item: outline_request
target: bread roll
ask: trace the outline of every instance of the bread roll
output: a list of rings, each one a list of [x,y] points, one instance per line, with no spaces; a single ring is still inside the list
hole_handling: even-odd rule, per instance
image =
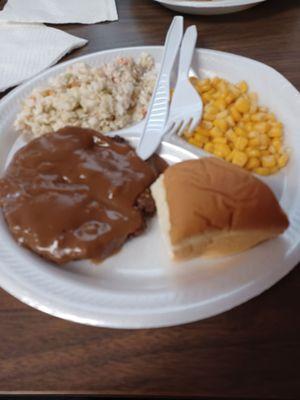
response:
[[[222,256],[244,251],[266,240],[274,237],[284,232],[288,227],[289,223],[287,218],[269,187],[250,173],[236,166],[215,158],[205,158],[201,159],[185,161],[174,165],[168,168],[151,187],[152,194],[156,203],[160,224],[167,238],[174,258],[181,259],[193,258],[200,255],[209,257]]]

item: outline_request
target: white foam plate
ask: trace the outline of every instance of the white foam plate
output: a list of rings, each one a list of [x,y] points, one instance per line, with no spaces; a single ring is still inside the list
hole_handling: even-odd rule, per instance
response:
[[[78,262],[59,267],[47,262],[17,245],[10,235],[4,222],[0,219],[0,286],[22,301],[40,310],[65,319],[96,326],[122,328],[140,328],[170,326],[198,320],[226,311],[256,296],[273,285],[290,271],[300,261],[300,138],[298,134],[300,101],[300,94],[283,76],[269,67],[256,61],[230,54],[200,48],[196,53],[193,67],[201,77],[218,75],[234,82],[246,79],[252,89],[258,92],[262,104],[270,107],[284,124],[288,142],[294,151],[291,162],[283,172],[265,180],[275,191],[281,205],[286,211],[291,223],[290,228],[281,237],[262,244],[251,250],[236,256],[205,261],[200,258],[187,262],[174,263],[170,260],[155,217],[143,235],[128,242],[119,253],[109,258],[101,264],[95,265],[89,262]],[[66,66],[79,60],[98,65],[122,55],[138,56],[141,52],[146,51],[153,55],[157,63],[161,61],[162,47],[138,47],[112,50],[87,55],[52,68],[14,90],[0,102],[0,173],[2,173],[9,158],[21,144],[13,127],[13,122],[22,100],[33,88],[44,84],[46,80],[62,71]],[[162,145],[161,154],[171,163],[204,155],[193,147],[172,138]],[[128,138],[133,144],[137,143],[137,137],[131,134]]]
[[[172,10],[182,13],[201,15],[210,15],[225,14],[232,13],[244,10],[252,7],[266,0],[224,0],[200,1],[182,0],[153,0]]]

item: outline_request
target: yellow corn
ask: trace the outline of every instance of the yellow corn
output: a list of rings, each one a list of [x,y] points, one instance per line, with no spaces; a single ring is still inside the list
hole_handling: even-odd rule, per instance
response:
[[[263,167],[258,167],[260,168],[255,168],[254,171],[256,173],[260,175],[261,175],[265,176],[270,175],[271,170],[269,168]]]
[[[203,117],[204,120],[209,121],[214,121],[215,119],[215,115],[207,112],[204,112]]]
[[[270,127],[270,125],[269,124],[265,122],[260,122],[262,123],[257,123],[255,126],[256,131],[260,133],[265,134],[269,131]]]
[[[269,137],[265,134],[261,134],[259,137],[260,143],[260,149],[263,150],[267,149],[270,144],[270,142],[271,142]]]
[[[246,167],[247,169],[252,170],[256,168],[259,168],[261,164],[259,159],[254,157],[253,157],[249,158],[249,159],[246,165]]]
[[[233,142],[237,140],[237,136],[235,132],[231,129],[229,129],[225,134],[225,136],[228,140]]]
[[[262,150],[261,153],[261,157],[270,156],[271,154],[267,148],[266,150]]]
[[[214,147],[213,143],[207,143],[205,144],[203,149],[208,152],[213,153],[214,149]]]
[[[227,139],[224,137],[217,137],[213,139],[213,143],[216,144],[227,144]]]
[[[213,153],[217,156],[222,158],[226,158],[231,152],[230,148],[225,144],[216,144]]]
[[[196,140],[203,144],[207,143],[208,141],[209,143],[209,138],[200,134],[196,133],[194,137],[195,137]]]
[[[260,113],[255,113],[255,114],[251,116],[251,120],[255,122],[261,122],[265,120],[266,118],[266,117],[265,113],[262,113],[258,112]]]
[[[240,127],[239,126],[235,128],[234,127],[234,132],[239,136],[247,138],[246,137],[248,136],[246,131]]]
[[[248,86],[246,82],[244,81],[242,81],[237,84],[237,85],[239,89],[240,89],[242,93],[246,93],[248,90]]]
[[[235,106],[238,111],[238,112],[242,113],[246,113],[250,110],[250,106],[251,106],[250,102],[247,98],[243,98],[241,97],[237,99],[235,103]]]
[[[235,122],[236,122],[240,121],[242,117],[240,113],[235,106],[233,106],[230,111],[232,117]]]
[[[230,104],[233,103],[236,98],[236,96],[235,96],[231,93],[230,93],[225,97],[225,101],[228,106]]]
[[[248,139],[247,139],[243,137],[239,137],[235,142],[235,145],[236,149],[243,151],[247,146],[248,144]]]
[[[278,164],[279,168],[282,168],[286,166],[289,160],[289,158],[288,153],[287,155],[286,153],[282,155],[278,160]]]
[[[252,138],[254,139],[250,139],[249,142],[249,147],[255,148],[259,148],[260,144],[260,140],[257,138]]]
[[[272,168],[276,166],[276,160],[274,156],[272,155],[268,155],[270,156],[263,156],[262,159],[262,166],[268,168]]]
[[[276,139],[275,138],[272,142],[272,144],[276,151],[279,152],[282,150],[282,142],[280,140]]]
[[[219,128],[215,126],[209,131],[209,132],[212,137],[214,138],[218,137],[222,137],[223,135],[223,133],[220,128]]]
[[[213,126],[213,123],[209,121],[202,121],[200,125],[200,127],[201,127],[206,130],[210,130]]]
[[[222,111],[226,109],[226,103],[224,99],[219,98],[219,96],[217,93],[217,99],[214,103],[214,106],[220,111]]]
[[[215,127],[219,128],[222,132],[226,132],[228,128],[228,124],[226,120],[224,119],[216,119],[213,123]]]
[[[246,153],[239,151],[235,150],[237,151],[234,151],[234,154],[232,159],[232,163],[237,165],[241,167],[244,167],[248,160],[248,155],[247,157]]]
[[[269,133],[268,133],[271,138],[280,138],[282,135],[282,129],[278,128],[279,127],[275,127],[270,129]]]
[[[190,143],[230,162],[262,175],[268,175],[276,172],[288,163],[289,155],[283,149],[283,125],[267,107],[259,105],[257,94],[249,92],[248,84],[244,81],[240,82],[235,85],[219,77],[209,78],[202,80],[192,77],[191,82],[202,97],[204,108],[202,121],[194,132],[184,132],[183,137]]]
[[[226,118],[226,122],[227,121],[229,126],[232,127],[236,126],[235,125],[235,122],[231,115],[230,115]]]
[[[246,152],[249,157],[254,158],[260,158],[261,154],[259,150],[251,148],[247,148],[249,149],[246,149]]]

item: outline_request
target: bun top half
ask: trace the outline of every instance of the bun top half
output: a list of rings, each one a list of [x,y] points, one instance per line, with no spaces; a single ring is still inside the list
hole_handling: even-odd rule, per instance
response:
[[[260,180],[250,173],[238,167],[219,159],[211,157],[181,162],[170,167],[164,172],[164,183],[170,218],[170,238],[173,246],[184,240],[207,231],[267,231],[271,234],[278,235],[285,231],[289,225],[288,219],[270,188]]]

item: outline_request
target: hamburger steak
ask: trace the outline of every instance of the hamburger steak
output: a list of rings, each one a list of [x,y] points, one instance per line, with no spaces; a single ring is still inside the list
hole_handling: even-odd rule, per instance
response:
[[[166,167],[166,162],[156,155],[146,162],[139,158],[132,147],[124,140],[118,137],[110,138],[92,130],[73,127],[67,127],[56,132],[46,134],[30,142],[16,153],[0,182],[0,205],[10,231],[19,244],[30,249],[41,256],[58,264],[81,259],[93,259],[102,260],[117,251],[128,238],[141,233],[145,227],[146,216],[152,216],[155,211],[154,201],[148,188]]]

